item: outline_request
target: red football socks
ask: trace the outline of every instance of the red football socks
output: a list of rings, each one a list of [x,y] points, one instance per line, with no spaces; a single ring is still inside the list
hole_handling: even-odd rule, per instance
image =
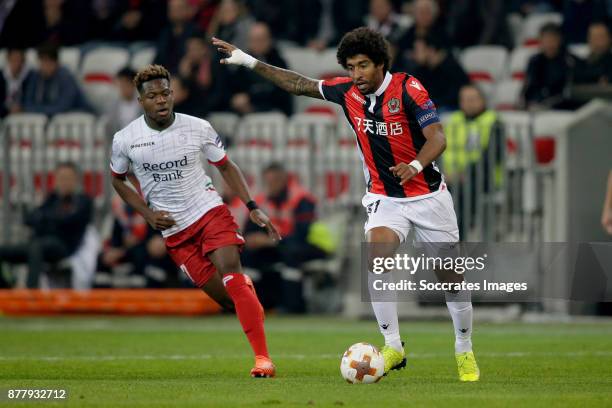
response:
[[[240,273],[230,273],[223,276],[223,282],[227,291],[234,303],[237,316],[256,356],[260,356],[269,357],[266,341],[264,326],[264,312],[255,292],[253,285],[249,277]]]

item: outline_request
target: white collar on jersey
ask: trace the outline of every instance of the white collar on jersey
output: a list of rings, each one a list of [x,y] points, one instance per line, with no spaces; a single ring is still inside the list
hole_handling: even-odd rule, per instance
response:
[[[382,83],[378,89],[376,90],[374,94],[369,94],[366,96],[370,96],[374,95],[378,97],[379,96],[383,93],[385,92],[391,81],[392,77],[392,75],[387,71],[385,75],[385,77]]]

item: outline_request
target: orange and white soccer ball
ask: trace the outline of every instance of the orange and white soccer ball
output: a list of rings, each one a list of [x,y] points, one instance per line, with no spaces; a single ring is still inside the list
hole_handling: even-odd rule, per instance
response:
[[[361,342],[350,346],[343,356],[341,361],[340,370],[343,377],[346,381],[353,384],[360,383],[368,384],[378,382],[384,374],[384,360],[383,356],[376,347],[368,343]]]

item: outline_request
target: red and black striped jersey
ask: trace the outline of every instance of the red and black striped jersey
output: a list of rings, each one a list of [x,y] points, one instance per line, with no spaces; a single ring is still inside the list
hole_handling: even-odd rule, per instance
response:
[[[400,163],[409,163],[414,160],[426,141],[422,129],[439,121],[437,111],[426,90],[420,82],[412,76],[404,73],[391,74],[387,72],[383,82],[375,94],[363,95],[348,77],[339,77],[319,82],[319,90],[324,99],[341,105],[348,120],[356,135],[358,145],[363,163],[369,193],[404,199],[419,199],[444,189],[444,179],[435,162],[428,165],[416,176],[403,186],[399,185],[399,179],[388,169]]]

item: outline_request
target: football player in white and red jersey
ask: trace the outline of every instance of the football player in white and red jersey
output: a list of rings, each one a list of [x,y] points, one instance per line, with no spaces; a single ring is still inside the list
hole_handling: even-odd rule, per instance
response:
[[[252,199],[241,171],[227,156],[220,138],[207,121],[191,116],[173,112],[173,95],[168,71],[160,65],[149,65],[137,73],[134,79],[144,114],[114,135],[112,146],[111,167],[113,187],[122,198],[145,218],[152,227],[161,231],[169,254],[182,271],[200,288],[223,307],[235,311],[255,354],[255,366],[251,371],[252,377],[273,377],[276,369],[268,354],[264,326],[264,312],[249,278],[242,273],[239,252],[244,243],[237,224],[206,174],[201,159],[202,155],[219,170],[227,184],[232,188],[249,209],[251,221],[265,228],[274,240],[281,239],[275,227]],[[138,180],[144,199],[124,181],[130,168]]]
[[[340,77],[327,80],[315,80],[292,71],[275,67],[258,60],[232,45],[214,37],[212,43],[227,56],[221,63],[245,66],[292,94],[327,100],[341,105],[348,121],[354,131],[363,165],[367,189],[362,201],[368,215],[365,230],[366,239],[373,249],[369,257],[392,257],[413,229],[416,241],[451,249],[460,238],[451,195],[435,162],[446,147],[445,136],[434,104],[425,88],[416,78],[407,73],[389,73],[390,59],[388,46],[381,34],[362,26],[346,34],[341,41],[337,53],[338,63],[348,71],[349,77]],[[445,292],[446,302],[455,328],[455,352],[460,381],[479,381],[480,374],[472,348],[472,307],[469,290],[454,290]],[[385,372],[404,367],[406,363],[405,353],[400,336],[396,301],[377,301],[372,298],[372,306],[385,341],[382,351],[385,359]],[[435,270],[439,280],[452,284],[462,284],[463,276],[451,270]]]

